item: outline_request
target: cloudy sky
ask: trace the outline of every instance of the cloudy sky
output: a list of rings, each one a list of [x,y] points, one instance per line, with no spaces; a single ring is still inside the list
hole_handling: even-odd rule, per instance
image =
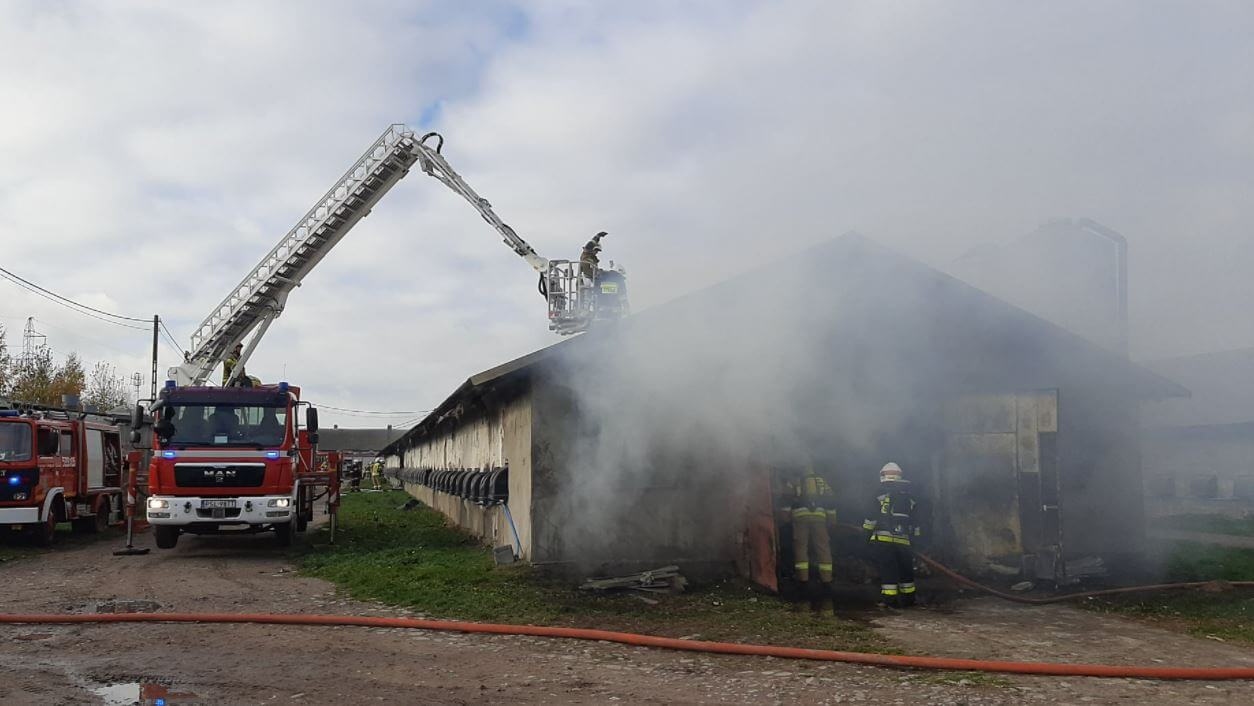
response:
[[[607,255],[628,267],[635,308],[646,308],[852,228],[941,268],[977,244],[1010,240],[1055,216],[1090,217],[1126,234],[1131,242],[1133,355],[1153,357],[1254,345],[1254,79],[1254,5],[1243,2],[569,2],[99,2],[2,0],[0,4],[0,266],[90,305],[136,317],[160,313],[183,345],[195,325],[391,122],[442,131],[446,157],[543,256],[572,258],[591,233],[608,229]],[[400,184],[304,282],[250,364],[252,374],[301,384],[310,400],[347,409],[418,411],[432,406],[472,373],[552,342],[532,273],[460,199],[417,171]],[[0,281],[0,316],[14,348],[30,315],[55,351],[111,361],[124,373],[149,370],[147,334],[85,319]],[[362,427],[380,418],[327,414],[327,421]],[[176,360],[172,345],[162,345],[161,371]]]

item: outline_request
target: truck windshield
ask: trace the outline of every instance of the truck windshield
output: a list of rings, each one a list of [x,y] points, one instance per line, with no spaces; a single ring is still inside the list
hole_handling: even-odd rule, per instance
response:
[[[27,461],[31,459],[33,429],[28,423],[0,423],[0,462],[21,461]]]
[[[178,405],[167,407],[163,414],[173,425],[174,431],[164,445],[169,446],[244,446],[277,447],[284,442],[286,435],[286,408],[281,406],[243,405],[220,404],[216,405]]]

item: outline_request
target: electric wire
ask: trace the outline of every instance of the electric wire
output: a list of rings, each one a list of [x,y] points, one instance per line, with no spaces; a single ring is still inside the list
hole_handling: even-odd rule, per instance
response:
[[[12,282],[28,290],[38,294],[69,308],[75,308],[84,314],[88,312],[124,321],[147,323],[150,319],[126,316],[109,312],[86,305],[47,289],[8,270],[0,267],[0,275]]]
[[[348,414],[355,414],[363,416],[409,416],[427,413],[432,410],[399,411],[364,410],[338,407],[317,402],[317,406],[322,409],[327,409]]]
[[[178,339],[170,330],[167,326],[164,319],[158,317],[157,319],[161,329],[164,331],[170,342],[174,344],[175,347],[179,349],[181,355],[187,356],[187,351],[178,343]]]

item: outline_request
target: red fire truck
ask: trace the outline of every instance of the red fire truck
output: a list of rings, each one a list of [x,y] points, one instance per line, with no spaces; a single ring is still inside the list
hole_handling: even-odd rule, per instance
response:
[[[151,409],[153,416],[153,453],[148,472],[147,522],[153,526],[158,548],[174,548],[181,533],[202,534],[275,531],[279,544],[286,546],[313,519],[316,500],[324,499],[333,523],[339,500],[339,474],[319,469],[314,463],[317,438],[317,411],[299,400],[299,388],[283,383],[253,387],[178,387],[170,380]],[[302,429],[298,418],[303,407],[305,424]]]
[[[121,438],[118,426],[101,417],[89,417],[73,411],[49,409],[25,411],[0,409],[0,526],[29,531],[37,544],[46,545],[54,541],[56,524],[69,521],[76,532],[99,532],[120,517],[123,474]]]

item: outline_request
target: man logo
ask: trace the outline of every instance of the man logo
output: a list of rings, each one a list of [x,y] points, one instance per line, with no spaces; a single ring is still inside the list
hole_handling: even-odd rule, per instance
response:
[[[237,470],[229,467],[216,467],[214,468],[208,468],[204,469],[204,473],[206,480],[211,479],[218,483],[223,483],[228,479],[234,479],[237,474]]]

